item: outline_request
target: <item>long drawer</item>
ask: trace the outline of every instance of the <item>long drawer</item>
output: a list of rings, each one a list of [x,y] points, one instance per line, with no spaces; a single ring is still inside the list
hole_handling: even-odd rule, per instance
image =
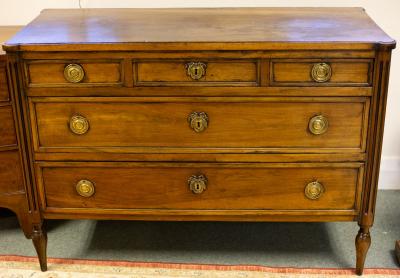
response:
[[[30,102],[35,146],[36,151],[84,151],[88,149],[105,148],[111,151],[121,150],[129,152],[198,151],[225,152],[266,151],[284,149],[289,151],[295,149],[317,152],[331,150],[362,152],[365,147],[365,132],[369,103],[367,98],[294,98],[290,99],[268,98],[252,100],[223,98],[216,100],[173,98],[160,99],[136,98],[124,99],[110,98],[34,98]]]
[[[274,164],[262,163],[233,164],[203,163],[70,163],[38,163],[39,183],[43,208],[72,208],[129,209],[236,210],[331,210],[357,210],[363,173],[363,163],[333,163],[329,164],[315,163]]]

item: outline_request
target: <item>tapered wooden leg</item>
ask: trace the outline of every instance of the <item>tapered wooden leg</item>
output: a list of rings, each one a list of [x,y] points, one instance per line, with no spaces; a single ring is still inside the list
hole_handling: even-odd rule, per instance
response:
[[[43,271],[47,271],[47,234],[45,230],[42,226],[34,226],[34,229],[32,235],[32,240],[37,253],[40,265],[41,270]]]
[[[371,244],[371,239],[369,229],[369,227],[365,226],[361,226],[355,241],[356,249],[356,271],[357,275],[362,275],[365,261],[368,250]]]

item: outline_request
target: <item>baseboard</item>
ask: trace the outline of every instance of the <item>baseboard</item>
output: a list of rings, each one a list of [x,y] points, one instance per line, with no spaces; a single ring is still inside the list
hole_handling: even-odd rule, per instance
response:
[[[388,190],[400,190],[400,157],[396,157],[384,156],[381,160],[380,174],[379,179],[379,189]]]

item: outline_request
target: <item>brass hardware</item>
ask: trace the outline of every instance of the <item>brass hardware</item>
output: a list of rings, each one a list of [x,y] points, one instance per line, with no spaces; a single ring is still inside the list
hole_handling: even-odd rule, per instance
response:
[[[80,180],[76,185],[76,190],[79,195],[83,197],[89,197],[93,196],[95,192],[95,188],[93,183],[91,181],[85,180]]]
[[[311,73],[312,79],[317,82],[321,82],[320,83],[328,81],[331,78],[332,74],[332,70],[330,65],[326,63],[316,63],[315,65],[314,63]]]
[[[188,184],[191,191],[196,194],[200,194],[204,191],[206,190],[208,181],[205,175],[192,175],[188,180]]]
[[[78,83],[82,81],[85,75],[83,68],[80,65],[76,64],[70,64],[66,66],[64,70],[64,76],[67,81],[71,83]]]
[[[321,115],[317,115],[317,116],[312,117],[309,122],[309,128],[310,132],[316,135],[319,135],[324,133],[327,131],[329,124],[328,120],[325,116]]]
[[[313,181],[313,182],[308,183],[306,187],[305,188],[305,196],[310,199],[313,200],[319,199],[323,194],[325,191],[325,189],[323,185],[317,181]]]
[[[206,73],[206,69],[207,65],[205,63],[199,62],[190,62],[185,65],[186,67],[187,73],[192,79],[197,80],[201,79]]]
[[[80,135],[82,135],[86,133],[89,129],[89,122],[85,117],[78,115],[74,115],[70,120],[69,126],[71,131],[75,134]]]
[[[190,126],[194,131],[199,133],[200,132],[204,131],[208,126],[208,115],[204,112],[192,112],[188,117],[188,121]]]

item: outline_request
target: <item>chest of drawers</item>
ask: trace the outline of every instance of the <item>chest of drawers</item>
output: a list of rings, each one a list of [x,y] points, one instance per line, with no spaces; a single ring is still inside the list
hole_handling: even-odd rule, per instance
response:
[[[12,210],[17,214],[22,226],[28,228],[23,230],[28,237],[31,231],[27,215],[29,210],[27,198],[27,192],[25,191],[26,183],[23,169],[25,165],[24,141],[19,138],[17,130],[20,128],[18,118],[18,106],[12,94],[10,94],[11,89],[8,83],[9,74],[7,70],[7,62],[5,53],[0,49],[0,207]],[[0,26],[0,42],[3,42],[13,36],[22,27],[14,26]]]
[[[243,9],[129,9],[45,11],[6,45],[15,96],[19,101],[22,125],[21,136],[25,140],[30,181],[27,187],[35,193],[28,198],[32,208],[32,236],[40,259],[42,270],[46,270],[46,234],[42,226],[44,219],[103,219],[197,221],[358,221],[360,230],[356,238],[357,273],[361,275],[370,241],[369,230],[373,223],[391,51],[396,44],[359,8],[322,9],[247,8]]]

